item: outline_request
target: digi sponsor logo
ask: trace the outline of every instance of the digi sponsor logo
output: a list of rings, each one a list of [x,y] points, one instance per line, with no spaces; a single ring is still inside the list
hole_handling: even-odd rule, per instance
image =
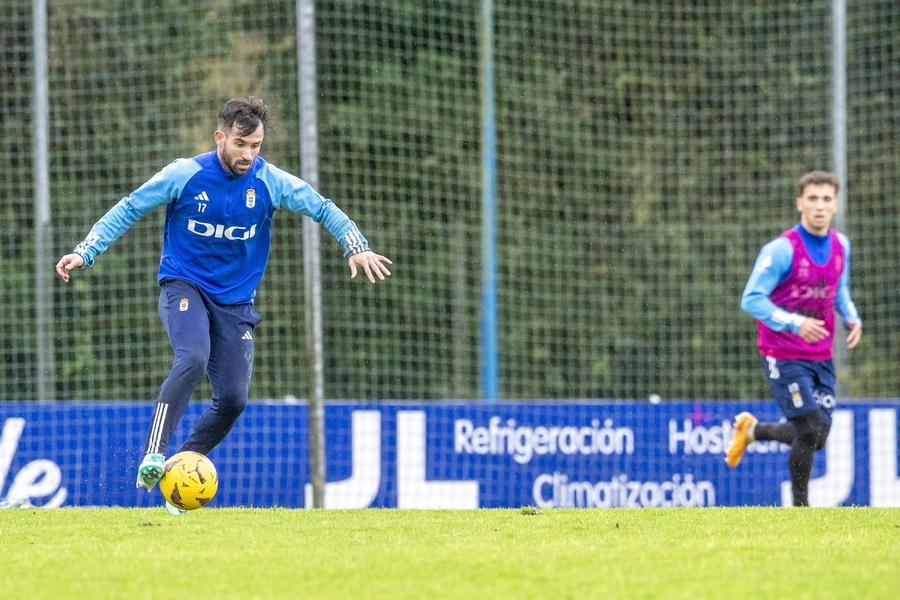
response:
[[[194,219],[189,219],[187,228],[190,231],[202,237],[213,237],[219,239],[236,240],[245,241],[255,237],[257,225],[253,224],[249,229],[241,226],[227,226],[220,224],[214,224],[198,221]]]
[[[817,404],[824,408],[829,409],[834,408],[836,404],[835,397],[829,394],[823,394],[818,390],[814,391],[814,396]]]
[[[824,279],[820,279],[815,285],[809,285],[795,284],[791,286],[790,298],[795,299],[809,300],[812,299],[827,299],[829,296],[829,287]]]
[[[519,464],[529,463],[535,455],[575,454],[590,455],[634,454],[634,431],[627,427],[616,427],[612,419],[601,420],[593,419],[590,426],[538,426],[518,425],[514,419],[509,419],[503,424],[500,416],[492,416],[486,426],[476,426],[470,419],[456,419],[454,426],[454,446],[456,454],[509,455]]]

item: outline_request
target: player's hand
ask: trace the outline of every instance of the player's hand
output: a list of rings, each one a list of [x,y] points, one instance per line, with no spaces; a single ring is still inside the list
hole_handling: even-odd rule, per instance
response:
[[[862,329],[856,321],[847,321],[845,324],[849,330],[847,337],[847,348],[850,349],[854,348],[860,341],[862,333]]]
[[[815,343],[829,336],[828,330],[824,327],[825,323],[824,321],[807,317],[804,320],[799,329],[798,335],[805,341],[810,344]]]
[[[74,253],[72,254],[68,254],[62,257],[56,266],[56,271],[65,282],[69,282],[70,272],[73,269],[78,268],[84,265],[84,259],[78,254]]]
[[[356,278],[359,266],[363,269],[367,277],[371,283],[375,283],[376,276],[381,280],[385,280],[385,275],[389,276],[392,274],[383,263],[392,264],[392,261],[383,256],[378,255],[371,251],[365,251],[353,255],[349,257],[349,266],[351,270],[351,280]]]

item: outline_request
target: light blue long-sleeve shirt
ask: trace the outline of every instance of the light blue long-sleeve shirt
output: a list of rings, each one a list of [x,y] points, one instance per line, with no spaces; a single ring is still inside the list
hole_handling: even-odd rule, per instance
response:
[[[174,278],[192,281],[217,302],[224,304],[251,303],[266,266],[270,248],[271,222],[275,210],[282,208],[305,215],[320,223],[342,243],[346,257],[368,250],[368,243],[353,221],[329,200],[323,197],[304,181],[273,166],[260,157],[256,158],[247,174],[239,177],[225,170],[214,151],[188,159],[178,159],[167,166],[139,188],[116,204],[95,224],[86,238],[74,250],[84,258],[84,266],[91,266],[95,258],[139,220],[161,206],[166,206],[164,237],[158,279]]]

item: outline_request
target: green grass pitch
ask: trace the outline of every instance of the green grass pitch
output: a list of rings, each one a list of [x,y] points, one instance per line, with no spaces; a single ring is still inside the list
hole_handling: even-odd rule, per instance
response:
[[[847,508],[829,509],[740,508],[680,509],[530,509],[436,511],[379,509],[358,510],[204,509],[182,516],[170,516],[162,509],[0,509],[0,597],[13,599],[190,598],[242,599],[369,598],[461,599],[696,598],[763,599],[900,598],[900,509]]]

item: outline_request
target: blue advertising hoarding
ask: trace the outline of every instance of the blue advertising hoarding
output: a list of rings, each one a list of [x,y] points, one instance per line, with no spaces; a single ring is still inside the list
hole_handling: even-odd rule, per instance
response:
[[[497,403],[327,403],[325,411],[327,478],[325,505],[330,508],[394,507],[417,508],[592,507],[790,505],[787,447],[774,442],[752,444],[739,467],[730,470],[723,461],[734,414],[748,409],[764,421],[780,420],[773,402],[558,402]],[[135,488],[135,475],[153,407],[152,403],[100,402],[15,403],[0,403],[0,501],[28,496],[34,506],[158,506],[162,496]],[[209,506],[305,507],[310,505],[307,410],[304,403],[252,402],[226,440],[209,455],[219,470],[219,492]],[[897,416],[900,400],[851,402],[837,407],[828,445],[817,454],[810,488],[810,503],[815,506],[900,506]],[[174,454],[207,404],[191,404],[173,438],[168,454]]]

